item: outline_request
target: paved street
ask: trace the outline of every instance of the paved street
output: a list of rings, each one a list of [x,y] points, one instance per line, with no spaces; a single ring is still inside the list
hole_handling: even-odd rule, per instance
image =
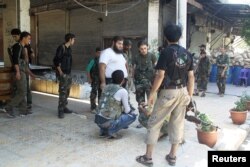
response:
[[[144,153],[145,149],[144,139],[146,132],[145,128],[136,129],[137,121],[127,130],[120,131],[124,138],[117,140],[111,140],[98,138],[98,128],[93,122],[94,115],[90,113],[90,106],[88,100],[70,100],[69,107],[79,114],[66,114],[65,119],[61,120],[57,118],[57,108],[58,98],[56,97],[33,93],[33,99],[34,103],[33,110],[33,114],[28,116],[14,119],[10,119],[6,118],[4,113],[0,113],[0,167],[91,167],[95,167],[99,166],[110,167],[138,167],[142,166],[135,161],[135,157]],[[233,85],[227,85],[225,97],[216,96],[217,90],[215,83],[209,83],[208,93],[205,98],[198,97],[194,97],[198,106],[199,111],[208,113],[214,121],[221,129],[219,132],[219,138],[216,145],[213,149],[220,150],[237,150],[241,144],[245,139],[250,124],[248,116],[248,121],[244,126],[233,125],[229,115],[229,109],[233,107],[234,103],[243,92],[250,89],[243,87],[237,87]],[[207,167],[207,151],[211,149],[204,145],[198,143],[195,127],[194,123],[186,122],[185,133],[185,137],[186,143],[180,147],[178,153],[176,167]],[[158,143],[153,156],[154,166],[159,167],[163,167],[168,166],[164,158],[170,148],[170,144],[167,138]],[[131,97],[132,103],[136,106],[134,95],[132,93]],[[249,150],[249,142],[245,141],[244,147]]]

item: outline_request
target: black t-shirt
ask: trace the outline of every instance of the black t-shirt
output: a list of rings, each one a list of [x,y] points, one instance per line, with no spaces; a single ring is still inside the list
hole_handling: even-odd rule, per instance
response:
[[[19,64],[19,60],[18,59],[20,54],[20,58],[23,59],[24,59],[24,57],[22,53],[23,49],[23,46],[19,43],[17,43],[12,46],[12,50],[13,56],[12,57],[13,65],[18,65]]]
[[[57,68],[60,65],[62,72],[66,74],[70,74],[71,73],[72,61],[72,52],[71,47],[68,47],[68,48],[63,44],[59,46],[56,51],[56,55],[53,61],[54,61],[54,64]]]
[[[164,49],[161,53],[156,66],[155,69],[158,70],[165,70],[165,78],[164,85],[167,86],[166,84],[169,84],[172,80],[176,79],[176,74],[181,75],[180,78],[182,78],[182,82],[181,84],[187,85],[187,82],[188,72],[193,70],[193,59],[190,53],[187,52],[186,49],[176,44],[172,44]],[[174,53],[176,50],[178,54],[186,53],[187,55],[188,61],[187,66],[183,69],[179,70],[179,72],[176,72],[176,68],[174,63]],[[172,86],[176,86],[175,84],[171,83],[170,85]],[[166,81],[167,78],[171,79],[170,80],[170,81]]]

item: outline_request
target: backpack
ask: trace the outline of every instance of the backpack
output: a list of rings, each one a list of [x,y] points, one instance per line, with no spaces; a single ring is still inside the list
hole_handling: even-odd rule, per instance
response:
[[[183,74],[187,72],[190,66],[191,62],[191,60],[189,54],[186,50],[181,49],[180,45],[179,47],[178,45],[178,49],[174,48],[170,46],[168,47],[172,49],[173,49],[173,61],[169,64],[174,68],[173,70],[173,74],[171,79],[170,76],[166,74],[165,76],[164,83],[165,86],[170,85],[175,85],[173,86],[182,85],[180,84],[185,85],[187,80],[187,76],[183,75]]]

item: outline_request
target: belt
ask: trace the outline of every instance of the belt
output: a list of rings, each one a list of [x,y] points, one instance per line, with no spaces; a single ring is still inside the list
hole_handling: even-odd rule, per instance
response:
[[[180,89],[186,87],[186,85],[180,84],[182,85],[173,86],[175,85],[171,86],[173,85],[167,86],[162,86],[161,90],[162,89]]]

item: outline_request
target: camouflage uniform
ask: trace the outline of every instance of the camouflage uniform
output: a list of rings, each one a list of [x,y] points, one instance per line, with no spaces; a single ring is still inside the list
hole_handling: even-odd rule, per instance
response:
[[[63,73],[61,76],[58,73],[59,87],[59,96],[58,113],[58,117],[60,118],[64,118],[64,113],[72,113],[72,111],[67,108],[68,101],[67,98],[69,97],[71,85],[72,83],[71,71],[72,63],[72,51],[70,46],[67,48],[64,43],[57,48],[56,55],[53,60],[55,66],[57,67],[61,66],[60,67]]]
[[[224,54],[225,55],[219,55],[216,60],[217,68],[217,84],[219,91],[220,94],[224,94],[225,93],[225,89],[226,79],[227,70],[225,70],[224,77],[221,77],[221,75],[224,69],[224,67],[220,67],[219,65],[226,65],[228,69],[229,64],[229,60],[228,55]]]
[[[148,54],[144,56],[140,54],[135,57],[134,58],[132,64],[135,65],[136,65],[134,73],[134,81],[136,92],[136,101],[137,101],[139,105],[141,102],[145,102],[145,93],[149,96],[150,91],[154,77],[154,65],[156,61],[156,57],[153,54],[149,53]]]
[[[24,59],[24,55],[22,53],[23,49],[23,45],[22,47],[21,44],[18,43],[14,45],[20,45],[14,48],[19,50],[18,61],[19,70],[20,70],[21,79],[19,80],[14,79],[14,84],[16,88],[15,92],[11,101],[7,104],[5,108],[8,112],[9,114],[14,115],[13,110],[14,107],[19,107],[20,111],[20,114],[27,114],[26,98],[25,100],[25,98],[27,93],[27,89],[26,87],[27,85],[26,80],[26,76],[25,72],[26,72],[27,65]]]
[[[97,58],[92,59],[89,64],[87,68],[87,71],[90,72],[90,76],[92,80],[91,87],[92,87],[90,97],[91,106],[91,110],[95,109],[96,107],[96,98],[98,94],[98,103],[101,95],[100,81],[99,76],[99,70],[98,65],[99,61],[99,57],[95,57]]]
[[[58,80],[59,78],[59,100],[58,111],[60,111],[64,112],[64,110],[65,110],[68,103],[68,100],[67,100],[69,96],[70,92],[71,85],[72,83],[72,79],[71,75],[67,74],[63,74],[65,75],[59,76]]]
[[[200,59],[197,70],[197,89],[200,91],[206,91],[207,89],[208,80],[209,74],[210,64],[209,59],[206,55],[205,57]]]

